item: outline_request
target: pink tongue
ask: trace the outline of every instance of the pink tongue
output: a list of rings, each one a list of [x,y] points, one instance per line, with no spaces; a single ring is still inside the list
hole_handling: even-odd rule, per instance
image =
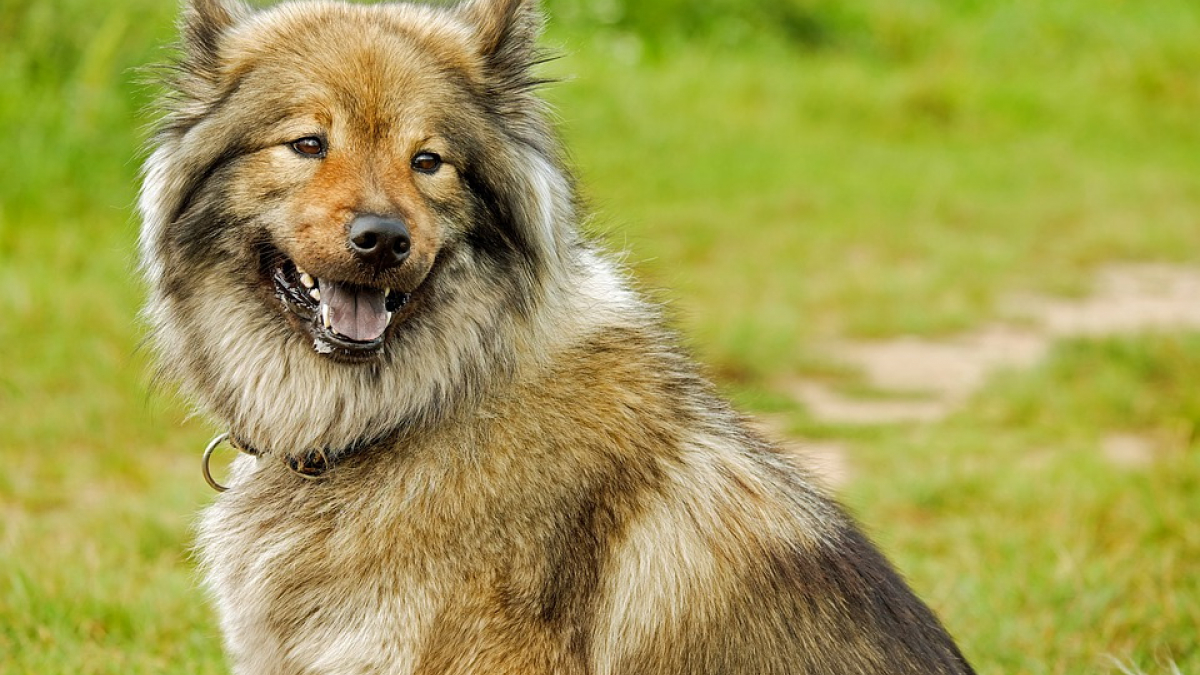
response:
[[[325,306],[329,307],[329,319],[332,330],[344,337],[354,341],[369,342],[378,339],[388,326],[388,316],[385,306],[385,295],[383,290],[372,289],[350,286],[322,279],[320,283],[321,301],[321,312],[324,317]]]

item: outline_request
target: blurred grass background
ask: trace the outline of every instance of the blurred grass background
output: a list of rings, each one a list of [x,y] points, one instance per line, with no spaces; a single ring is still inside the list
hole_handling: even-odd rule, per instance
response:
[[[796,434],[846,442],[856,469],[842,496],[943,618],[981,673],[1200,672],[1200,336],[1183,332],[1067,341],[1035,370],[998,375],[959,412],[935,424],[843,426],[822,422],[771,386],[781,374],[820,377],[852,386],[856,375],[827,362],[818,346],[829,339],[951,334],[992,320],[1012,293],[1081,294],[1101,266],[1125,260],[1200,265],[1200,6],[1193,1],[871,0],[547,0],[553,23],[545,42],[566,55],[547,68],[566,80],[547,89],[597,215],[589,225],[627,257],[648,288],[661,288],[694,348],[744,408],[783,416]],[[188,550],[193,513],[213,497],[196,471],[199,451],[213,430],[165,392],[150,392],[137,312],[142,292],[134,273],[136,171],[154,94],[137,69],[166,59],[176,7],[167,0],[0,0],[0,127],[10,130],[0,171],[0,652],[2,673],[223,673],[217,628],[196,584]],[[1160,441],[1154,462],[1131,469],[1103,461],[1096,444],[1108,433],[1135,433]]]

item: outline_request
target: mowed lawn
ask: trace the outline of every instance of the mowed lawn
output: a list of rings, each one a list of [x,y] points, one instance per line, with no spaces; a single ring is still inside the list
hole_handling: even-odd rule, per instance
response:
[[[1200,335],[1179,331],[1064,341],[1033,369],[1001,373],[948,419],[928,424],[842,425],[821,421],[774,385],[786,376],[813,376],[852,390],[861,380],[821,349],[829,340],[951,335],[997,319],[1006,298],[1031,293],[1078,296],[1110,262],[1145,261],[1200,267],[1200,6],[1188,0],[1025,3],[868,0],[852,9],[821,0],[571,3],[559,0],[546,43],[564,55],[545,69],[561,80],[547,89],[594,213],[586,227],[618,252],[652,295],[666,302],[693,350],[744,409],[783,418],[795,434],[844,443],[854,469],[841,497],[939,613],[981,673],[1200,673]],[[198,473],[198,454],[215,429],[163,385],[152,386],[137,313],[142,295],[135,268],[137,168],[155,89],[142,67],[166,59],[173,1],[0,0],[0,122],[8,132],[0,181],[0,673],[224,673],[218,633],[189,555],[193,514],[214,497]],[[1099,446],[1115,433],[1152,440],[1150,460],[1131,465],[1108,461]]]

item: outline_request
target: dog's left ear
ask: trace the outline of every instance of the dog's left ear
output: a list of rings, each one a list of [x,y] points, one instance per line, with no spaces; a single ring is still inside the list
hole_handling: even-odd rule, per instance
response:
[[[518,85],[524,82],[530,84],[528,70],[539,60],[536,43],[544,25],[544,17],[538,6],[537,0],[469,0],[460,5],[460,10],[467,23],[474,28],[474,38],[475,44],[491,76],[509,84]]]

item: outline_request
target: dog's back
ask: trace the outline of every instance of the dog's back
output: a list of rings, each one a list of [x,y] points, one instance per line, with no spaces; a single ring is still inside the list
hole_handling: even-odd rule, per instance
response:
[[[185,53],[143,192],[143,251],[152,293],[148,312],[165,365],[249,453],[236,462],[232,486],[203,517],[199,551],[238,673],[592,673],[598,674],[969,673],[970,668],[939,623],[846,516],[778,451],[753,434],[714,392],[618,270],[577,235],[574,198],[553,137],[532,94],[538,14],[525,0],[480,0],[455,8],[296,2],[256,13],[210,0],[200,0],[185,13]]]

